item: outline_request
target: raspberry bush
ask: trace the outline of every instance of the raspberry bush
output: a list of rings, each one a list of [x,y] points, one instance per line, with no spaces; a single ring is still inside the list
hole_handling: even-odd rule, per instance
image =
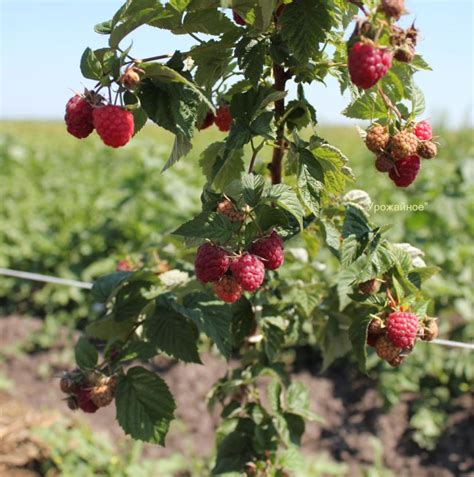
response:
[[[364,371],[369,347],[392,366],[399,366],[420,339],[429,340],[437,335],[422,283],[438,271],[419,260],[420,250],[390,241],[390,226],[374,226],[369,217],[370,197],[364,191],[345,191],[355,179],[345,154],[318,134],[315,106],[306,99],[305,92],[314,83],[333,75],[352,98],[343,115],[371,122],[364,137],[367,146],[376,156],[376,169],[389,175],[397,187],[407,187],[417,178],[422,158],[433,154],[429,123],[418,118],[424,111],[423,95],[412,79],[417,70],[429,68],[416,51],[416,27],[404,30],[394,23],[406,12],[402,1],[349,2],[341,0],[198,0],[186,1],[128,0],[109,21],[96,25],[96,31],[108,37],[108,45],[98,50],[86,49],[81,60],[82,75],[97,82],[93,89],[71,99],[65,116],[69,132],[81,138],[95,129],[106,145],[124,147],[149,119],[175,135],[175,142],[164,170],[171,168],[191,150],[193,136],[214,124],[226,135],[202,151],[199,165],[206,180],[201,196],[201,212],[172,232],[178,244],[190,248],[189,257],[160,270],[119,265],[117,272],[98,279],[92,290],[95,300],[104,304],[104,316],[91,322],[76,346],[77,369],[60,380],[69,406],[91,413],[115,401],[118,421],[126,433],[139,440],[163,444],[175,410],[174,399],[164,381],[145,364],[161,354],[186,362],[201,363],[200,352],[210,345],[226,359],[239,356],[240,365],[227,373],[209,392],[209,406],[221,405],[222,421],[218,434],[214,476],[236,472],[262,476],[287,476],[307,420],[318,419],[310,410],[309,394],[300,383],[292,383],[283,356],[286,349],[299,344],[317,344],[323,353],[325,366],[349,352]],[[127,36],[144,25],[192,36],[197,42],[188,52],[166,51],[144,59],[134,58]],[[336,273],[325,272],[320,261],[338,264]],[[354,23],[354,29],[347,43],[345,33]]]

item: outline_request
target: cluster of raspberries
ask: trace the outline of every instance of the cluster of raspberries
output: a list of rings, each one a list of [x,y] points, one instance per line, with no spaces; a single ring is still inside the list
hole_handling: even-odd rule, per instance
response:
[[[61,391],[69,396],[66,400],[68,407],[72,410],[80,409],[84,412],[89,413],[95,413],[99,408],[107,406],[114,400],[117,387],[117,380],[116,376],[106,376],[97,372],[91,372],[85,373],[78,369],[64,373],[60,380],[59,386]]]
[[[412,62],[415,56],[415,49],[417,42],[418,31],[413,25],[406,30],[394,24],[406,12],[404,0],[381,0],[378,10],[384,13],[389,21],[389,47],[380,47],[375,41],[377,28],[368,21],[359,23],[356,37],[358,41],[351,45],[348,55],[348,68],[351,80],[358,88],[368,89],[375,85],[391,68],[393,58],[401,62],[408,63]]]
[[[87,91],[84,96],[78,94],[72,97],[66,104],[65,122],[69,133],[80,139],[88,137],[95,129],[102,140],[107,145],[114,148],[122,147],[127,144],[133,135],[134,131],[134,119],[132,113],[121,107],[113,105],[105,105],[101,101],[97,101],[97,96]]]
[[[373,318],[369,324],[367,332],[367,344],[375,349],[378,356],[382,359],[388,362],[391,366],[396,367],[402,363],[408,353],[412,351],[417,337],[425,341],[430,341],[434,339],[438,336],[438,327],[435,318],[428,318],[420,325],[418,318],[414,313],[402,311],[393,311],[384,319],[379,317]]]
[[[217,126],[220,131],[225,132],[229,131],[232,123],[232,118],[229,106],[224,104],[217,108],[215,115],[212,111],[209,111],[201,123],[198,127],[199,130],[203,130],[209,127],[214,124]]]
[[[391,180],[399,187],[407,187],[413,183],[416,178],[421,167],[421,162],[420,158],[427,159],[432,159],[437,155],[438,151],[437,145],[433,140],[432,129],[430,124],[426,121],[421,121],[414,126],[402,130],[391,136],[387,127],[377,124],[372,125],[367,132],[365,143],[368,149],[376,155],[375,164],[376,169],[383,173],[388,173]]]
[[[261,287],[265,274],[265,270],[276,270],[284,263],[284,245],[282,240],[274,230],[269,234],[259,238],[252,243],[247,251],[238,255],[230,254],[225,250],[217,245],[209,243],[205,243],[199,247],[195,260],[195,270],[198,280],[204,283],[214,283],[214,293],[226,303],[234,303],[240,298],[243,291],[254,292]]]

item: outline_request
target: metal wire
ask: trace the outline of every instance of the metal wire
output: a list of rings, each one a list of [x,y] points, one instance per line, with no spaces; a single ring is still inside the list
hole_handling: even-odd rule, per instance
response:
[[[93,285],[91,282],[86,282],[69,279],[65,279],[57,277],[40,274],[9,269],[4,268],[0,268],[0,275],[40,282],[51,283],[68,286],[71,286],[90,290]],[[434,339],[428,343],[431,343],[446,346],[474,350],[474,343],[466,343],[441,339]]]

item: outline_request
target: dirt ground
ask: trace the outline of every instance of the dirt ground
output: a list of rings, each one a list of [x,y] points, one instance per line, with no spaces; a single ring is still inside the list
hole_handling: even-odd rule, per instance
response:
[[[326,451],[336,460],[345,462],[349,467],[351,477],[360,475],[363,466],[374,462],[375,456],[370,440],[375,436],[383,443],[384,465],[401,477],[445,477],[474,476],[474,421],[472,396],[465,395],[455,403],[456,411],[450,415],[447,429],[434,452],[425,452],[410,440],[407,426],[410,407],[415,396],[405,395],[400,403],[385,413],[373,382],[352,370],[333,368],[322,374],[316,372],[317,366],[306,359],[300,360],[293,377],[309,386],[313,410],[325,419],[325,424],[309,424],[305,435],[303,448],[306,453]],[[204,398],[214,381],[225,373],[227,363],[210,355],[204,355],[205,366],[190,364],[159,362],[156,367],[171,389],[177,400],[177,422],[173,424],[167,440],[167,447],[146,446],[145,451],[148,456],[162,456],[177,452],[186,454],[207,455],[212,452],[217,415],[209,416]],[[85,421],[96,431],[107,434],[115,439],[123,438],[123,432],[115,422],[113,405],[94,415],[78,414],[68,410],[54,378],[45,378],[39,371],[47,365],[59,372],[62,366],[57,361],[61,353],[61,344],[57,349],[31,354],[12,353],[11,358],[0,364],[0,372],[15,383],[10,397],[0,396],[0,428],[4,417],[9,414],[9,409],[22,406],[31,411],[33,421],[52,410]],[[42,324],[37,320],[15,316],[0,318],[0,349],[7,352]],[[5,453],[1,446],[2,434],[0,429],[0,467]],[[19,415],[24,416],[29,414],[23,410]]]

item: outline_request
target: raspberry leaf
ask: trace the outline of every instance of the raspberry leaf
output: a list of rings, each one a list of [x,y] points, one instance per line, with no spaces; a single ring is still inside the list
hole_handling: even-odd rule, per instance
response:
[[[135,439],[164,445],[167,432],[175,410],[175,402],[165,382],[157,375],[141,367],[131,367],[126,374],[119,379],[116,397],[116,405],[117,419],[120,425],[126,433]]]
[[[75,359],[78,366],[82,369],[93,369],[97,363],[98,359],[98,353],[95,347],[88,339],[84,337],[80,337],[76,344],[74,352],[75,352]]]
[[[368,326],[372,318],[371,318],[368,309],[366,314],[360,317],[354,317],[349,328],[349,336],[352,346],[359,368],[362,372],[366,372],[367,348],[367,334]]]

